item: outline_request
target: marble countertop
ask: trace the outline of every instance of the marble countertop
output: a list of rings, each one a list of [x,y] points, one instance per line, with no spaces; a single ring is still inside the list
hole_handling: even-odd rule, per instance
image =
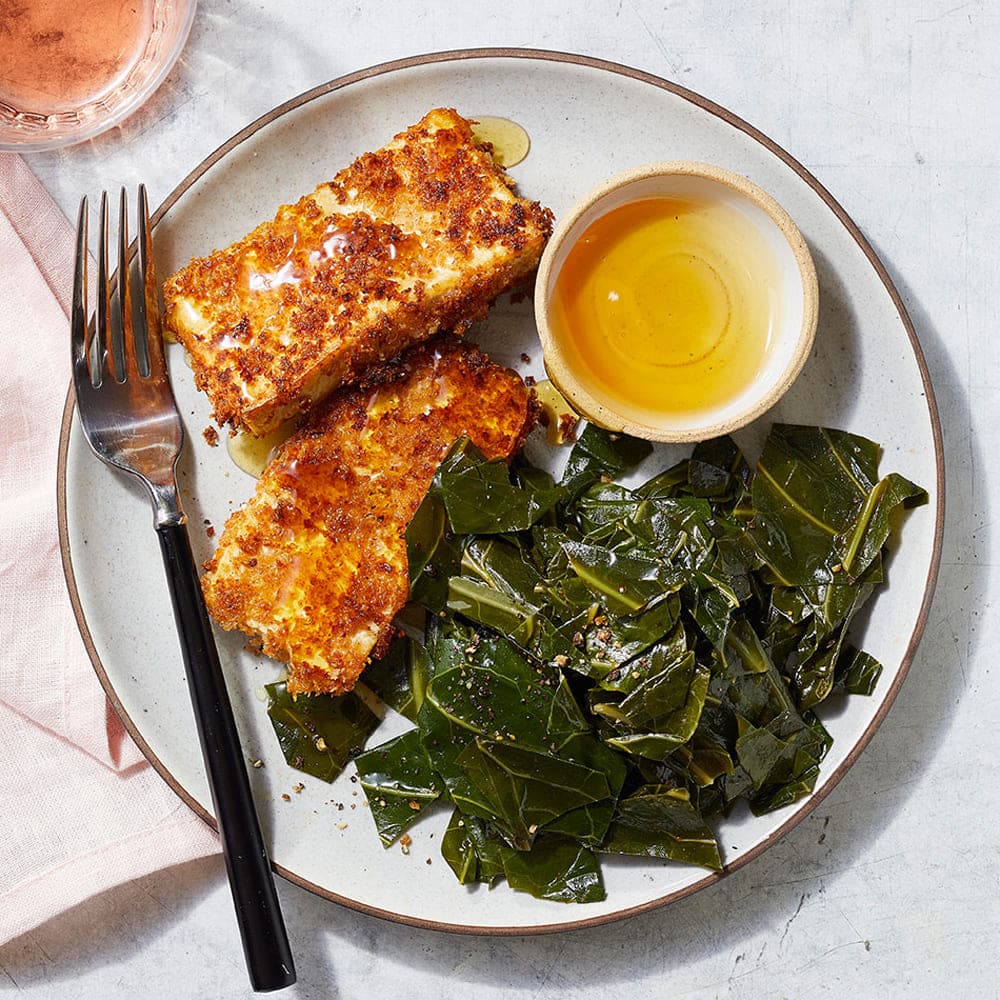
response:
[[[1000,631],[990,612],[997,574],[990,508],[1000,486],[1000,473],[986,460],[1000,436],[994,332],[1000,328],[995,232],[999,206],[1000,15],[992,0],[743,0],[739,3],[629,0],[583,4],[510,1],[503,5],[247,0],[203,0],[183,59],[149,105],[117,131],[86,146],[29,157],[29,164],[68,215],[95,185],[144,182],[161,197],[220,142],[271,107],[316,84],[367,65],[424,51],[490,45],[541,47],[592,54],[660,74],[711,98],[763,130],[813,171],[855,219],[882,257],[905,301],[927,356],[941,414],[948,467],[948,515],[940,582],[925,637],[895,707],[856,765],[815,812],[763,856],[715,886],[657,912],[598,929],[537,938],[465,938],[403,927],[347,911],[282,881],[278,886],[301,977],[286,997],[560,997],[784,997],[1000,997],[991,959],[1000,927],[1000,791],[984,770],[1000,753],[992,641]],[[36,998],[249,997],[221,859],[211,858],[143,878],[100,896],[0,948],[0,988]]]

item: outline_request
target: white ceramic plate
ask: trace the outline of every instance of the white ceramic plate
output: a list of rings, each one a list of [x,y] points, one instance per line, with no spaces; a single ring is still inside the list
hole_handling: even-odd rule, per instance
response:
[[[836,739],[812,798],[761,818],[741,814],[723,822],[720,838],[728,871],[751,859],[804,816],[833,787],[870,737],[896,694],[922,631],[937,570],[943,510],[943,468],[936,410],[919,345],[888,277],[858,230],[816,180],[772,142],[718,106],[658,78],[595,60],[522,49],[444,53],[376,67],[327,84],[280,107],[227,142],[173,192],[155,216],[158,272],[165,277],[195,256],[232,241],[366,150],[373,149],[434,106],[455,106],[463,115],[502,115],[523,124],[533,141],[528,158],[512,170],[522,193],[561,213],[600,179],[629,167],[653,160],[688,159],[714,163],[746,175],[776,197],[798,224],[811,247],[819,273],[821,304],[816,347],[799,380],[777,408],[739,438],[752,456],[772,420],[820,423],[862,433],[884,444],[883,470],[896,470],[931,490],[932,503],[909,514],[890,568],[890,584],[878,599],[859,639],[886,667],[873,697],[852,699],[826,722]],[[381,848],[360,791],[346,771],[331,787],[285,766],[261,700],[262,687],[280,674],[277,665],[243,652],[244,637],[219,634],[219,645],[246,753],[266,766],[250,771],[265,833],[277,870],[293,881],[348,905],[404,922],[475,933],[521,933],[598,923],[661,904],[717,880],[699,869],[639,859],[602,859],[607,901],[580,907],[543,901],[499,887],[461,888],[437,851],[448,813],[443,809],[416,824],[410,855]],[[145,496],[91,457],[68,401],[60,466],[61,532],[71,596],[96,669],[127,727],[167,782],[209,822],[211,809],[156,540]],[[255,483],[202,438],[209,410],[176,349],[171,356],[174,385],[189,434],[179,473],[198,558],[211,551],[205,520],[220,530],[228,514],[251,494]],[[530,302],[503,299],[472,335],[496,357],[526,373],[542,374]],[[371,743],[405,729],[402,719],[388,718]],[[684,450],[660,450],[647,468],[670,461]],[[545,451],[535,440],[533,458]]]

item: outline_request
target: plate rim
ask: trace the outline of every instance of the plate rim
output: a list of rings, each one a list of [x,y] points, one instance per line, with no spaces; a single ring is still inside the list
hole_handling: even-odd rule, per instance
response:
[[[938,577],[943,543],[945,504],[945,471],[942,430],[937,403],[924,352],[900,294],[877,253],[844,208],[809,170],[774,140],[726,108],[692,90],[650,72],[594,56],[548,49],[509,47],[476,47],[436,51],[383,62],[343,75],[309,89],[271,109],[234,134],[194,167],[174,188],[151,216],[153,228],[196,181],[242,142],[287,113],[331,93],[363,81],[417,67],[479,59],[523,59],[581,66],[615,74],[665,90],[712,114],[759,143],[788,166],[823,200],[860,248],[888,293],[900,318],[918,366],[931,425],[935,457],[934,538],[920,608],[898,671],[880,707],[841,763],[828,776],[822,788],[807,799],[763,841],[717,871],[679,889],[643,903],[591,917],[536,925],[482,926],[444,922],[392,911],[330,891],[271,860],[273,870],[291,883],[355,911],[412,927],[475,936],[520,936],[561,932],[600,926],[656,909],[706,888],[759,857],[807,817],[839,783],[883,723],[907,675],[926,626]],[[72,564],[67,517],[66,471],[75,400],[71,383],[67,391],[61,424],[57,468],[57,510],[59,543],[65,580],[74,616],[91,663],[117,716],[144,756],[175,794],[215,831],[216,819],[191,796],[152,750],[123,706],[96,649],[81,602]]]

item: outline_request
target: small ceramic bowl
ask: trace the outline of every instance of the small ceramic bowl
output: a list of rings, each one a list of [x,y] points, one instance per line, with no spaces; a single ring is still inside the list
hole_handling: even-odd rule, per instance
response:
[[[603,427],[658,441],[693,442],[727,434],[753,421],[776,403],[797,377],[809,354],[814,339],[818,313],[818,285],[814,264],[804,239],[787,212],[771,196],[739,174],[708,164],[682,161],[647,164],[613,176],[582,198],[559,222],[543,254],[536,279],[535,313],[547,374],[571,406],[585,418]],[[696,413],[644,414],[643,419],[617,411],[615,401],[572,366],[551,320],[551,302],[557,279],[572,247],[594,221],[611,211],[635,201],[667,197],[719,202],[739,212],[752,225],[774,255],[778,305],[767,350],[756,378],[731,399]]]

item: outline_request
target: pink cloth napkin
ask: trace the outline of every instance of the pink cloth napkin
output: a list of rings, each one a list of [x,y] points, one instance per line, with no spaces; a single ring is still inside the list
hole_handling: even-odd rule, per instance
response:
[[[157,869],[219,850],[217,838],[168,788],[145,761],[111,709],[83,647],[66,592],[57,538],[56,469],[60,420],[69,379],[68,314],[73,265],[73,229],[18,156],[0,153],[0,339],[4,351],[0,386],[0,791],[0,944],[98,892]]]

